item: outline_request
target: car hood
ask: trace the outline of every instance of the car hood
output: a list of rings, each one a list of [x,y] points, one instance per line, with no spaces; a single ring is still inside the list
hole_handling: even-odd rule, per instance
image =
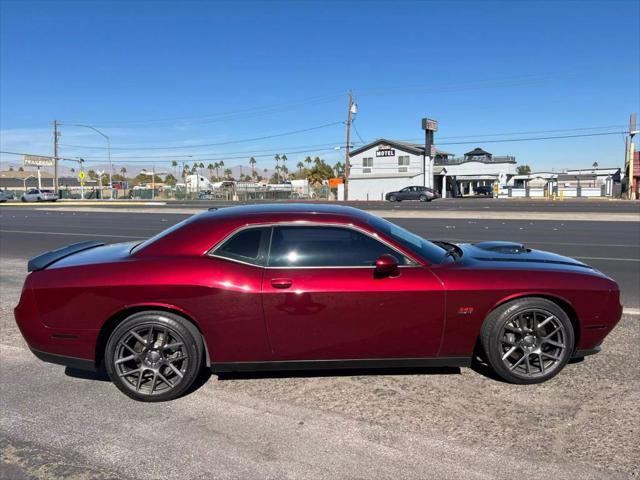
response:
[[[518,268],[529,267],[535,268],[540,267],[566,267],[566,269],[593,270],[592,267],[572,258],[549,252],[527,248],[524,244],[512,242],[492,241],[472,244],[460,244],[459,246],[463,251],[465,260],[467,260],[490,266],[499,267],[511,265]]]

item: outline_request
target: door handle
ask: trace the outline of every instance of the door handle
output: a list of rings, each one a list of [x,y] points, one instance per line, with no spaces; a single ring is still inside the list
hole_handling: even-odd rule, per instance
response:
[[[271,280],[271,285],[275,288],[281,289],[285,289],[291,287],[292,283],[292,280],[287,278],[276,278]]]

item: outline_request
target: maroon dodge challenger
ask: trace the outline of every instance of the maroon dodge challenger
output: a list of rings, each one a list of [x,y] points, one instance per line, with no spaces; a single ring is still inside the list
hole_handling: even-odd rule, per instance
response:
[[[141,243],[103,244],[99,242],[83,242],[42,254],[28,262],[29,272],[14,316],[33,353],[42,360],[78,368],[105,368],[116,387],[137,401],[166,401],[185,393],[204,366],[216,372],[384,367],[469,366],[476,357],[490,366],[500,378],[512,383],[529,384],[549,380],[571,360],[598,352],[603,340],[621,318],[618,284],[600,272],[571,258],[526,248],[523,244],[497,241],[468,244],[428,241],[385,220],[350,207],[288,204],[233,207],[196,215]]]

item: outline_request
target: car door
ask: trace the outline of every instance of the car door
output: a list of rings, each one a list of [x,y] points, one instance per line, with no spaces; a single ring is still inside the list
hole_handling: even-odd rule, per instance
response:
[[[263,281],[263,309],[275,360],[367,359],[431,357],[437,355],[443,330],[444,296],[442,284],[428,268],[416,264],[388,245],[354,227],[324,225],[274,226],[270,247],[269,257]],[[376,258],[385,253],[393,254],[400,262],[398,276],[376,277],[374,265]]]
[[[405,187],[399,191],[397,196],[399,200],[408,200],[410,196],[410,187]]]

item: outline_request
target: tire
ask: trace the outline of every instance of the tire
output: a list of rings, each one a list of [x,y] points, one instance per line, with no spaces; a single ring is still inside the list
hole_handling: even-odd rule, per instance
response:
[[[419,201],[422,202],[426,202],[428,201],[428,197],[426,195],[422,195],[419,197]]]
[[[480,338],[485,358],[496,374],[505,381],[516,384],[530,384],[541,383],[550,379],[559,373],[569,361],[574,348],[575,336],[572,324],[565,311],[556,304],[548,300],[540,298],[522,298],[507,303],[497,308],[487,316],[481,330]]]
[[[390,197],[389,195],[389,200],[390,202],[394,202],[398,201],[396,196],[395,195],[391,195]]]
[[[113,383],[124,393],[135,400],[147,402],[157,402],[175,399],[185,393],[191,386],[199,374],[203,364],[204,352],[202,337],[195,326],[180,316],[165,311],[144,311],[129,316],[112,332],[106,345],[104,361],[107,372]]]
[[[21,198],[21,202],[26,203],[27,201],[25,197],[23,195]]]

